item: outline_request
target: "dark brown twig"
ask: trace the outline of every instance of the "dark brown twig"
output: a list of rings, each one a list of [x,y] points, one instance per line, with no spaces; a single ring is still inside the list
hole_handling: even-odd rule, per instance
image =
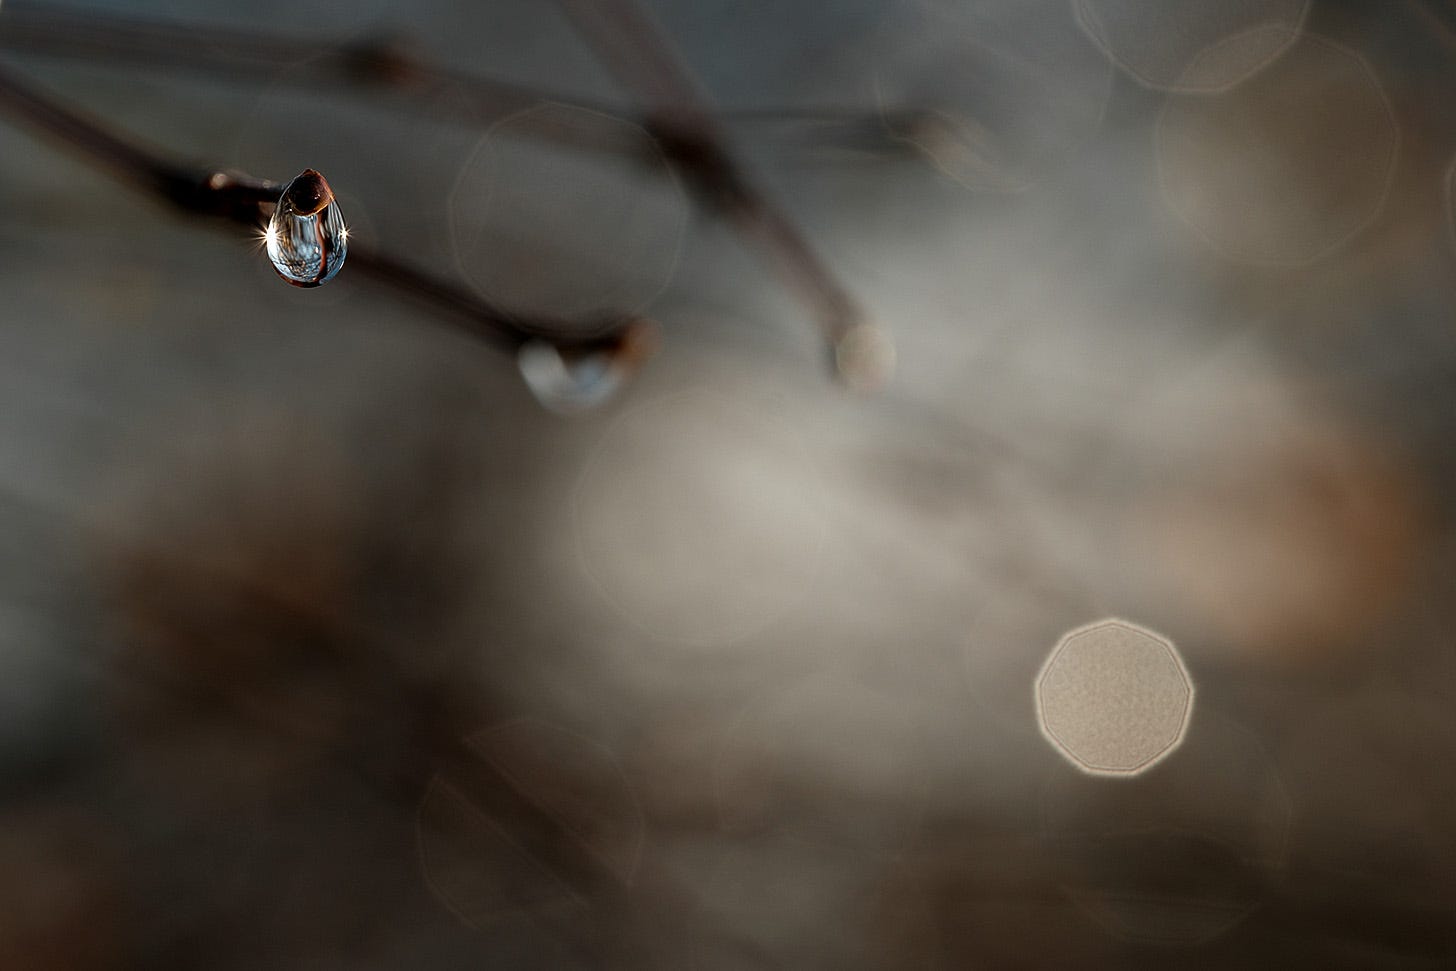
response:
[[[255,230],[266,223],[284,185],[214,168],[180,165],[112,131],[99,122],[66,105],[9,70],[0,67],[0,112],[7,112],[53,138],[109,174],[187,213],[215,217]],[[587,321],[509,315],[454,284],[358,242],[351,244],[349,260],[354,269],[399,292],[405,293],[442,311],[471,336],[512,351],[526,341],[544,339],[574,353],[616,349],[637,318],[606,313]]]
[[[727,216],[743,235],[757,241],[772,267],[810,309],[835,354],[839,376],[858,381],[848,375],[841,349],[846,339],[864,327],[866,318],[858,303],[789,218],[755,184],[728,150],[726,135],[666,38],[633,0],[557,0],[611,72],[647,106],[647,129],[658,139],[666,156],[682,170],[704,199]]]
[[[525,121],[523,132],[547,141],[563,141],[571,148],[643,158],[647,136],[637,141],[623,138],[621,121],[642,126],[647,122],[616,105],[482,75],[443,68],[417,56],[405,35],[382,33],[343,43],[196,24],[183,25],[49,4],[37,5],[7,0],[0,10],[0,49],[32,56],[111,62],[312,87],[329,86],[341,89],[385,88],[406,96],[394,105],[441,121],[479,127],[546,102],[582,109],[604,118],[602,128],[585,131]],[[845,144],[878,145],[888,152],[899,152],[903,146],[887,134],[881,114],[849,107],[802,108],[767,106],[719,111],[715,116],[721,123],[790,126],[832,139],[839,132]],[[909,110],[906,123],[921,115]]]

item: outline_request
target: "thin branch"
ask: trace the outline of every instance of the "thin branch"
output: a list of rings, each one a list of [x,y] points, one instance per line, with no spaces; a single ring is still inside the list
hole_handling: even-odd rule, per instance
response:
[[[369,81],[416,94],[412,101],[453,113],[459,119],[475,125],[548,101],[586,109],[580,118],[602,117],[602,126],[550,124],[544,115],[527,116],[524,132],[576,149],[603,152],[644,160],[654,157],[653,142],[695,189],[702,200],[729,219],[744,237],[754,241],[772,269],[809,309],[833,352],[838,372],[845,377],[847,336],[865,337],[865,315],[855,299],[789,217],[754,184],[728,152],[722,117],[711,112],[665,38],[629,0],[561,0],[562,5],[614,73],[650,107],[645,117],[625,118],[613,105],[593,104],[492,79],[443,70],[412,56],[406,45],[386,39],[339,48],[282,36],[106,17],[53,7],[36,10],[11,2],[3,15],[0,45],[17,50],[73,56],[119,55],[148,63],[289,77],[300,82],[322,79],[351,84]],[[512,324],[509,316],[464,291],[384,256],[366,251],[355,258],[376,277],[474,323],[471,330],[515,347],[532,335],[558,342],[583,330],[569,322],[535,321]],[[861,146],[868,134],[895,144],[889,118],[859,112],[767,109],[744,110],[739,120],[804,122],[819,118],[843,125]],[[612,336],[606,343],[574,341],[578,351],[616,350],[621,342]],[[446,91],[464,92],[465,98],[419,97]],[[641,125],[641,138],[632,137],[623,120]]]
[[[255,230],[267,221],[284,185],[222,170],[181,165],[121,135],[63,103],[6,68],[0,66],[0,108],[60,142],[94,166],[187,213],[216,217]],[[513,351],[527,340],[546,340],[566,350],[580,353],[615,350],[638,319],[627,315],[604,313],[588,320],[510,315],[453,283],[358,242],[350,245],[349,261],[355,270],[392,289],[411,296],[449,315],[458,328],[494,346]]]
[[[579,108],[613,121],[644,125],[648,121],[617,105],[483,75],[442,68],[416,55],[407,35],[382,33],[344,44],[199,24],[184,25],[47,4],[37,5],[7,0],[0,8],[0,49],[31,56],[111,61],[166,70],[186,70],[206,75],[249,78],[300,87],[387,88],[407,97],[391,105],[447,122],[479,127],[546,102]],[[715,115],[722,124],[809,127],[818,140],[859,145],[878,144],[884,151],[899,153],[903,145],[888,134],[880,113],[852,107],[793,107],[767,106],[720,110]],[[567,143],[569,147],[643,158],[647,140],[623,140],[620,125],[602,125],[600,131],[561,131],[559,126],[536,126],[527,118],[522,130],[533,137]],[[907,125],[923,115],[922,111],[903,111]]]
[[[557,0],[609,70],[648,107],[647,129],[658,138],[667,157],[681,168],[704,199],[724,213],[744,236],[757,240],[770,265],[810,308],[829,344],[835,348],[864,321],[864,313],[850,293],[789,218],[755,184],[728,151],[725,133],[668,41],[632,0]]]

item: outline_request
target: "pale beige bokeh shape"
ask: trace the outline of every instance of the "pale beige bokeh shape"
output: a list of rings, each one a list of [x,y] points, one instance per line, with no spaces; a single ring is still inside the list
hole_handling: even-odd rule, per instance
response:
[[[874,87],[887,134],[913,147],[946,176],[974,191],[1021,192],[1048,177],[1100,131],[1112,87],[1113,66],[1084,40],[1063,0],[924,0],[908,7],[899,29],[887,36],[875,56]]]
[[[1076,18],[1088,38],[1114,63],[1147,88],[1192,93],[1212,93],[1230,88],[1272,63],[1298,39],[1309,7],[1308,0],[1072,0]]]
[[[1070,631],[1056,645],[1036,679],[1035,692],[1038,721],[1045,737],[1064,757],[1085,772],[1102,775],[1134,775],[1144,771],[1168,755],[1183,739],[1192,709],[1193,686],[1173,643],[1150,631],[1122,620],[1107,619]]]
[[[520,719],[484,730],[466,739],[469,748],[511,782],[519,792],[558,821],[588,851],[629,884],[639,864],[645,836],[645,819],[639,802],[613,754],[591,740],[561,728],[530,719]],[[496,925],[533,910],[569,914],[585,903],[509,835],[510,821],[491,818],[468,796],[470,787],[441,774],[432,779],[417,811],[417,845],[424,881],[435,897],[464,923],[475,928]]]
[[[1322,38],[1307,34],[1270,69],[1218,97],[1177,97],[1169,99],[1159,119],[1155,136],[1160,188],[1167,206],[1216,252],[1234,261],[1265,265],[1304,265],[1327,256],[1368,227],[1384,207],[1395,167],[1400,133],[1394,112],[1374,73],[1358,54]]]

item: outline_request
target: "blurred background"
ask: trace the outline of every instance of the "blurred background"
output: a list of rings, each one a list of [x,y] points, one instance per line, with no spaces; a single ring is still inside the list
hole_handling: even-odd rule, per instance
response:
[[[610,402],[567,418],[540,407],[511,356],[482,345],[348,266],[322,290],[285,287],[248,234],[175,214],[0,114],[0,966],[19,968],[483,968],[1448,967],[1456,958],[1456,584],[1450,494],[1456,472],[1456,9],[1446,0],[734,0],[643,0],[722,118],[732,148],[898,346],[896,379],[879,395],[853,395],[831,382],[820,335],[764,257],[705,206],[641,131],[642,111],[555,5],[538,1],[141,0],[74,6],[3,0],[0,64],[165,153],[284,181],[308,166],[328,176],[352,233],[520,314],[637,310],[661,324],[657,353]],[[1111,615],[1166,638],[1193,689],[1175,749],[1133,776],[1087,774],[1043,732],[1034,685],[1063,634]],[[1071,684],[1091,738],[1128,733],[1115,700]],[[520,99],[485,97],[470,75],[509,81]],[[396,54],[341,73],[339,50]],[[259,52],[258,34],[295,45],[285,59]],[[1168,691],[1129,682],[1156,716]]]

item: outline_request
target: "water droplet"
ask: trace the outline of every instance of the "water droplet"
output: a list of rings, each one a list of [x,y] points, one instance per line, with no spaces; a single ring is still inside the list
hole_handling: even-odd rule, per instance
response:
[[[655,343],[656,326],[646,321],[638,321],[626,328],[616,340],[585,349],[563,348],[544,340],[529,340],[522,345],[518,353],[518,365],[526,385],[544,408],[562,414],[575,414],[594,409],[612,398],[650,354]]]
[[[344,264],[348,232],[333,193],[324,177],[314,169],[306,169],[289,183],[282,193],[265,233],[265,243],[270,260],[281,277],[297,287],[316,287],[330,280]]]
[[[850,390],[867,393],[882,390],[890,381],[895,370],[896,352],[893,339],[887,331],[872,323],[862,322],[853,325],[834,341],[832,348],[835,373]]]
[[[909,144],[946,175],[966,186],[1013,193],[1026,187],[1027,183],[1007,158],[999,138],[974,119],[955,115],[942,109],[929,109],[917,112],[885,113],[884,122],[892,137]]]

